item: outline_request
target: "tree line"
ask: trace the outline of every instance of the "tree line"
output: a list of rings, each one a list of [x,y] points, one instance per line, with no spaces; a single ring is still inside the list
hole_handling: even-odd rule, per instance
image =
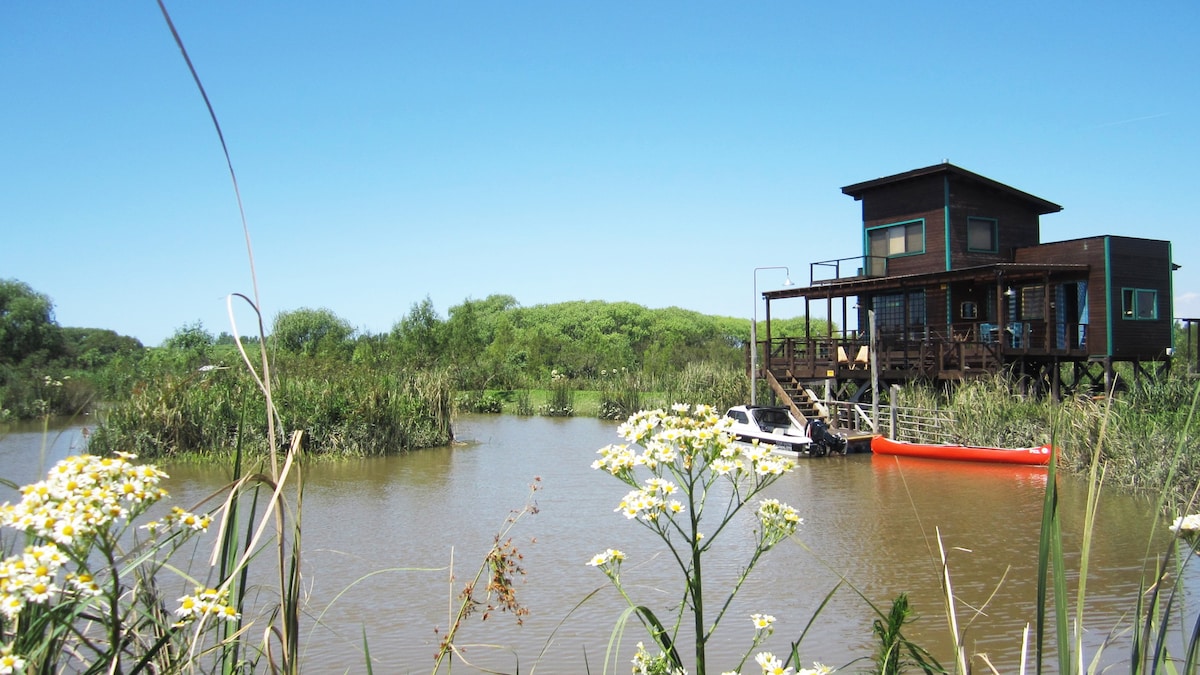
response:
[[[428,298],[416,303],[385,334],[360,331],[328,308],[302,308],[280,312],[272,322],[266,345],[283,370],[319,370],[335,375],[344,367],[393,372],[437,371],[444,374],[454,389],[462,391],[509,390],[547,387],[555,375],[581,387],[617,372],[635,372],[651,379],[670,378],[699,363],[723,369],[745,369],[750,331],[749,319],[708,315],[676,307],[653,309],[629,302],[575,301],[524,307],[511,295],[491,295],[481,300],[467,299],[440,315]],[[162,345],[149,347],[109,329],[64,327],[57,323],[51,298],[20,281],[0,279],[0,417],[30,418],[49,413],[75,413],[91,402],[121,400],[147,379],[166,373],[184,374],[205,366],[241,368],[234,335],[213,333],[199,322],[179,327]],[[774,320],[773,336],[803,336],[804,319]],[[244,343],[257,344],[258,337],[241,337]],[[821,323],[813,332],[826,330]]]

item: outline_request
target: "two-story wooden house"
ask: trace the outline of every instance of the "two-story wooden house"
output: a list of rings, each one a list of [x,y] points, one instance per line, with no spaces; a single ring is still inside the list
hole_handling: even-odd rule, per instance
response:
[[[843,187],[841,191],[862,203],[861,257],[812,263],[809,287],[766,291],[766,339],[759,342],[763,376],[779,393],[794,392],[796,385],[820,380],[835,382],[839,395],[857,399],[876,382],[881,386],[913,379],[954,380],[1001,371],[1020,377],[1033,392],[1058,396],[1081,385],[1096,389],[1113,384],[1115,362],[1129,362],[1136,373],[1147,373],[1146,365],[1167,363],[1172,352],[1171,246],[1169,241],[1107,235],[1042,244],[1039,217],[1062,210],[1061,206],[948,163],[944,163]],[[772,303],[804,301],[806,317],[828,316],[828,333],[800,339],[773,338],[769,332]]]

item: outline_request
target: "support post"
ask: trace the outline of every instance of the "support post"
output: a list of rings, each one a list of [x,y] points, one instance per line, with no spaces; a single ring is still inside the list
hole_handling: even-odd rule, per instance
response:
[[[790,271],[786,266],[767,266],[753,269],[753,283],[754,301],[751,328],[751,363],[750,386],[750,404],[756,406],[758,366],[757,358],[759,347],[757,340],[757,308],[759,301],[757,290],[757,274],[760,270],[777,269],[785,270],[786,275],[784,286],[791,286]]]

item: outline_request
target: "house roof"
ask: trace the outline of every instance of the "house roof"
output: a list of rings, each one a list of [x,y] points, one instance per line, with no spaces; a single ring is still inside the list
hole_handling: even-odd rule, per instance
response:
[[[937,272],[877,277],[859,276],[814,283],[811,287],[789,288],[762,292],[763,299],[772,300],[801,297],[816,298],[853,296],[866,293],[913,288],[925,288],[937,284],[972,280],[984,283],[1002,283],[1040,280],[1049,277],[1086,275],[1090,268],[1088,264],[1000,263]]]
[[[1039,215],[1062,211],[1063,207],[1025,192],[949,163],[943,163],[929,166],[846,186],[841,189],[843,193],[860,201],[865,193],[878,188],[922,177],[943,174],[977,183],[1006,194],[1033,207]]]

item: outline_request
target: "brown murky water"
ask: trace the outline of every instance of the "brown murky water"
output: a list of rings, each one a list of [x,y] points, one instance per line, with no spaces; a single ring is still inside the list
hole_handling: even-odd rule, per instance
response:
[[[460,586],[472,576],[510,512],[523,506],[535,476],[541,478],[537,514],[521,521],[511,533],[528,574],[518,596],[531,612],[520,627],[506,614],[470,620],[458,637],[472,659],[505,672],[600,673],[612,628],[625,605],[601,573],[585,564],[594,553],[613,547],[628,554],[623,577],[631,597],[667,618],[680,594],[677,567],[649,533],[612,511],[626,490],[614,479],[589,468],[598,448],[616,440],[614,423],[585,419],[468,416],[458,421],[457,434],[469,443],[397,457],[318,465],[309,470],[303,508],[304,564],[309,612],[302,640],[307,671],[364,672],[363,631],[378,672],[426,672]],[[938,561],[938,535],[948,551],[958,621],[970,654],[986,653],[1002,672],[1017,672],[1023,628],[1035,620],[1037,542],[1046,476],[1044,469],[888,458],[865,454],[805,461],[774,487],[774,496],[798,508],[805,520],[797,538],[771,550],[732,605],[709,650],[710,673],[734,668],[753,635],[749,615],[760,611],[778,617],[775,634],[763,648],[785,653],[841,578],[845,581],[816,618],[800,646],[803,659],[841,667],[871,654],[873,611],[858,593],[886,611],[893,596],[907,592],[918,618],[908,635],[950,665],[950,643]],[[1085,617],[1087,660],[1114,628],[1127,627],[1140,582],[1151,527],[1157,522],[1147,501],[1109,488],[1101,500],[1089,571]],[[704,564],[710,608],[724,595],[715,591],[735,578],[751,544],[748,524],[741,532],[727,532],[721,549]],[[37,477],[41,451],[40,433],[11,433],[0,441],[0,474],[23,483]],[[175,503],[187,505],[223,485],[221,470],[175,466],[169,486]],[[1060,479],[1069,569],[1076,569],[1086,489],[1080,480]],[[1123,663],[1129,653],[1127,633],[1104,650],[1103,663]],[[47,449],[48,463],[79,445],[77,429]],[[617,660],[624,673],[635,641],[645,639],[631,624]],[[1165,537],[1159,536],[1149,555],[1161,553]]]

